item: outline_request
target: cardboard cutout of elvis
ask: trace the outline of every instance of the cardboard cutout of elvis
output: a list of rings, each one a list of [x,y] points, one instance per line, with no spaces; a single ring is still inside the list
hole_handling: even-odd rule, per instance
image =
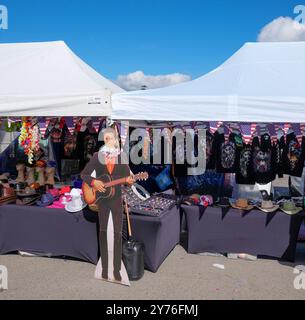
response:
[[[96,203],[98,207],[99,223],[100,228],[99,235],[100,248],[101,258],[98,263],[95,273],[96,278],[118,283],[126,285],[130,285],[127,273],[124,265],[122,261],[122,232],[123,208],[121,188],[122,182],[111,188],[106,188],[105,183],[117,180],[124,180],[125,183],[132,184],[134,181],[131,175],[129,165],[122,164],[118,139],[114,130],[109,128],[103,130],[103,138],[105,145],[96,153],[93,156],[82,172],[81,176],[84,182],[83,186],[84,198],[88,204]],[[96,200],[92,201],[91,196],[94,196]]]

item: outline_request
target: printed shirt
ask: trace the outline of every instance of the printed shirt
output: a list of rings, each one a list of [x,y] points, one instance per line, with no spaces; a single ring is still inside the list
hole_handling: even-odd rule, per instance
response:
[[[238,169],[236,173],[236,183],[239,184],[253,184],[255,183],[252,172],[251,168],[252,156],[252,148],[250,144],[244,144],[244,145],[240,152],[239,159],[239,164]]]
[[[260,184],[267,184],[275,179],[276,172],[275,168],[276,168],[275,164],[276,160],[275,155],[275,151],[270,138],[269,134],[265,134],[260,137],[254,137],[252,144],[252,166],[251,170],[255,181]]]
[[[241,149],[242,151],[243,145],[242,136],[231,132],[227,141],[224,134],[215,134],[213,151],[216,158],[216,168],[217,172],[222,173],[235,173],[238,171],[239,161],[239,156]]]
[[[292,176],[301,177],[304,165],[305,153],[305,137],[302,138],[302,142],[300,144],[295,134],[291,133],[286,136],[286,140],[285,145],[283,149],[283,156],[282,154],[283,160],[283,170],[284,174],[287,174]]]

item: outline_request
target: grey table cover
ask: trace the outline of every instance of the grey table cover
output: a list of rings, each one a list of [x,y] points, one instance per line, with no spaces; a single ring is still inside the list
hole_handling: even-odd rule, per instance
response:
[[[234,209],[210,207],[206,208],[197,206],[191,206],[183,205],[182,209],[185,214],[188,232],[187,245],[187,252],[192,253],[208,252],[217,253],[246,253],[255,255],[268,256],[291,261],[294,261],[298,234],[302,222],[304,218],[304,212],[291,216],[279,211],[272,213],[265,213],[259,210],[253,210],[248,212],[244,212]]]
[[[96,264],[99,256],[98,239],[98,218],[96,214],[89,210],[85,210],[75,213],[70,213],[62,209],[43,208],[35,206],[4,205],[0,207],[0,254],[3,254],[15,251],[22,251],[51,256],[61,256],[72,257]],[[145,267],[155,273],[166,257],[179,241],[180,225],[179,213],[177,208],[174,208],[159,218],[131,215],[131,220],[134,239],[143,242],[145,246]]]

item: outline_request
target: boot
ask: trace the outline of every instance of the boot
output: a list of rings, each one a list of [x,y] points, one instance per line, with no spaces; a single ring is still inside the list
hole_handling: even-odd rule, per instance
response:
[[[33,184],[34,182],[35,184],[34,172],[34,168],[32,167],[26,167],[26,182],[28,185],[29,186]]]
[[[107,236],[107,232],[105,231],[101,231],[100,234],[100,250],[102,269],[102,278],[108,280],[108,249]]]
[[[50,185],[52,185],[52,187],[55,183],[55,178],[54,180],[55,172],[55,168],[53,167],[47,167],[45,173],[46,171],[46,179],[45,184]]]
[[[36,172],[38,173],[38,177],[37,182],[41,187],[45,185],[45,173],[44,175],[45,168],[41,167],[36,167]]]
[[[18,173],[18,175],[16,181],[18,183],[24,183],[25,181],[25,175],[24,171],[25,169],[25,165],[23,164],[18,164],[16,165],[16,169]]]

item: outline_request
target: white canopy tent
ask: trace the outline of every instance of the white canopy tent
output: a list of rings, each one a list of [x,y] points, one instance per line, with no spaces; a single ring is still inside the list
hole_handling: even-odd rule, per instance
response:
[[[102,76],[75,55],[63,41],[56,41],[53,42],[7,44],[0,44],[0,116],[109,116],[111,113],[111,94],[125,91]]]
[[[143,91],[127,92],[113,96],[113,119],[160,121],[219,121],[242,122],[289,122],[294,123],[305,122],[305,42],[290,42],[274,43],[247,43],[221,66],[209,73],[195,80],[165,88]]]

